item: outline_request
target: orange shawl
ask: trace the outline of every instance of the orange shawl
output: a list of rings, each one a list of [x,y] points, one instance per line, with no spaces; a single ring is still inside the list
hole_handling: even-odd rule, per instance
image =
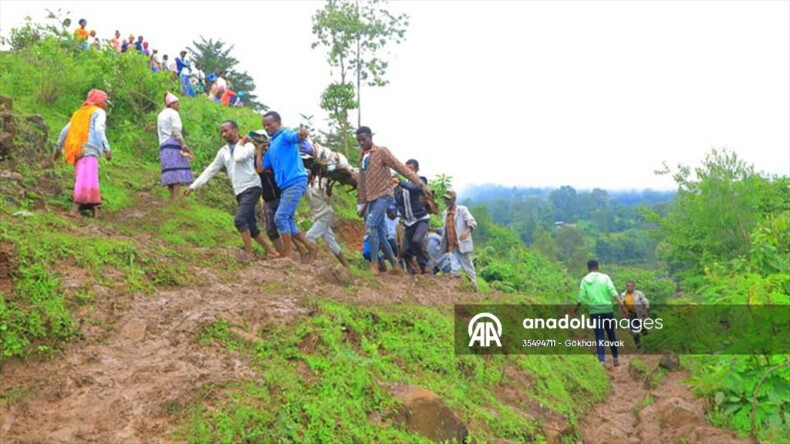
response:
[[[81,155],[83,146],[87,143],[89,135],[92,112],[100,108],[95,105],[86,105],[74,112],[70,121],[70,127],[64,143],[65,146],[64,153],[66,161],[70,164],[74,164],[77,159]]]

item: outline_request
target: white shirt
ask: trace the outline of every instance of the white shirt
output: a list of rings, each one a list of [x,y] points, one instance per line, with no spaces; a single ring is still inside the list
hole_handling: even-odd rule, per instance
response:
[[[214,160],[190,186],[193,190],[202,186],[218,172],[224,167],[233,187],[236,196],[253,187],[261,187],[261,181],[254,167],[254,161],[255,147],[251,142],[243,145],[236,144],[232,154],[228,144],[222,147],[218,152]]]
[[[306,193],[312,219],[315,221],[327,216],[328,214],[330,216],[334,214],[332,207],[332,199],[326,195],[327,181],[326,179],[321,179],[315,181],[312,185],[308,186],[307,193]]]
[[[159,113],[157,121],[159,141],[160,145],[164,144],[169,138],[174,137],[177,139],[182,137],[182,130],[183,128],[179,113],[175,110],[167,106],[163,111]]]
[[[183,66],[179,75],[184,76],[190,76],[191,70],[191,66],[190,64],[185,57],[185,58],[181,59]]]
[[[221,77],[218,77],[216,80],[217,87],[223,89],[227,89],[227,83],[225,79]]]

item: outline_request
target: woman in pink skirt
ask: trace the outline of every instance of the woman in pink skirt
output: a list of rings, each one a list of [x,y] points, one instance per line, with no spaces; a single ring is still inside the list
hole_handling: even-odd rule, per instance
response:
[[[69,122],[60,133],[55,154],[56,161],[63,154],[67,162],[75,166],[75,182],[71,214],[77,216],[80,207],[90,207],[97,219],[100,215],[100,210],[102,201],[99,184],[99,157],[103,154],[107,161],[111,160],[111,151],[106,136],[106,110],[108,99],[106,92],[93,88],[89,93],[81,108],[74,112]]]

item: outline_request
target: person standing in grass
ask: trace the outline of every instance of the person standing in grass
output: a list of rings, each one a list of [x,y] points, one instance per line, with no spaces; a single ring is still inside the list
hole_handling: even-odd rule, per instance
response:
[[[74,32],[74,36],[76,40],[80,43],[80,47],[84,50],[89,50],[89,44],[88,40],[89,36],[89,32],[86,28],[87,20],[83,18],[78,21],[79,26]]]
[[[622,312],[623,316],[627,317],[629,321],[629,328],[632,334],[637,349],[641,351],[641,339],[643,328],[643,321],[648,318],[649,303],[643,292],[636,290],[634,281],[627,281],[626,291],[621,294],[618,298],[618,303],[626,310]],[[644,334],[647,335],[647,330],[644,330]]]
[[[157,123],[160,148],[161,179],[162,185],[168,187],[171,199],[177,199],[181,185],[189,185],[193,179],[190,162],[191,150],[184,140],[182,132],[183,128],[179,113],[180,103],[178,98],[170,92],[166,92],[164,98],[165,107],[158,116]]]
[[[253,259],[251,239],[253,239],[265,249],[268,258],[275,258],[280,256],[261,234],[256,222],[256,206],[261,196],[261,182],[253,164],[255,152],[255,146],[250,143],[240,143],[237,123],[231,119],[222,123],[220,127],[221,136],[228,143],[220,148],[214,160],[192,184],[184,190],[184,195],[189,196],[192,191],[202,186],[224,167],[227,174],[230,179],[238,205],[234,222],[242,238],[244,251],[243,261],[248,262]]]
[[[457,194],[452,190],[447,190],[443,197],[446,209],[442,216],[444,222],[442,244],[442,251],[451,254],[451,275],[460,276],[461,267],[465,271],[475,291],[477,291],[476,273],[472,258],[473,248],[472,232],[477,228],[476,221],[466,206],[456,204]]]
[[[199,63],[195,63],[195,69],[191,72],[191,76],[190,81],[193,86],[193,89],[196,94],[200,95],[205,94],[206,90],[205,86],[206,76],[202,68],[202,64],[198,62]]]
[[[135,38],[133,34],[128,35],[128,39],[123,41],[121,45],[121,52],[124,53],[130,50],[134,50],[134,44]]]
[[[179,57],[175,57],[176,68],[181,84],[181,94],[184,95],[194,96],[195,95],[190,82],[191,70],[191,66],[187,58],[187,51],[181,50]]]
[[[122,46],[121,38],[121,34],[119,30],[116,30],[114,36],[110,41],[110,45],[116,52],[120,53],[121,51],[121,44]]]
[[[618,293],[609,276],[599,271],[599,264],[597,260],[592,259],[587,262],[588,274],[581,280],[577,308],[582,304],[587,305],[591,319],[594,324],[594,330],[596,341],[597,356],[600,363],[605,364],[605,347],[599,342],[604,340],[604,332],[612,344],[611,349],[614,367],[619,365],[617,345],[614,345],[616,338],[614,329],[616,321],[613,310],[613,301],[619,302],[621,310],[625,310],[618,298]]]
[[[99,218],[102,201],[99,184],[99,157],[103,154],[108,162],[112,159],[111,150],[106,135],[106,110],[108,103],[107,93],[98,89],[91,89],[81,108],[74,112],[68,124],[62,129],[56,145],[57,149],[54,156],[55,160],[64,155],[67,162],[75,166],[75,182],[73,196],[73,204],[71,215],[77,215],[81,206],[87,206],[92,209],[95,218]]]

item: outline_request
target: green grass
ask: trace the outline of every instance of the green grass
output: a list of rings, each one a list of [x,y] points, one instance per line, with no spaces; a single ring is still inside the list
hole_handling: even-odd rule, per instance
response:
[[[215,247],[233,244],[240,244],[239,235],[234,231],[233,216],[224,211],[203,206],[193,200],[183,199],[159,209],[154,216],[154,222],[160,222],[158,226],[154,225],[149,227],[156,232],[158,237],[174,246],[189,245],[200,247]]]
[[[525,388],[527,396],[546,406],[569,416],[573,421],[590,405],[605,398],[609,389],[609,379],[592,356],[527,356],[455,357],[452,343],[452,310],[403,304],[396,307],[357,307],[324,300],[315,300],[315,316],[302,320],[292,328],[268,326],[257,333],[258,340],[250,341],[248,334],[241,335],[234,332],[237,327],[224,320],[205,328],[198,341],[205,346],[218,346],[247,356],[258,373],[257,383],[244,383],[218,389],[212,410],[197,402],[186,416],[185,424],[176,437],[194,442],[271,442],[286,441],[315,442],[342,441],[420,442],[420,437],[390,426],[399,404],[388,391],[387,384],[398,382],[413,383],[434,391],[469,425],[474,438],[484,441],[494,437],[522,440],[537,439],[540,434],[537,422],[518,413],[517,407],[505,404],[494,395],[499,385],[509,385],[501,369],[512,365],[535,383]],[[384,419],[383,425],[367,420],[372,414]]]

